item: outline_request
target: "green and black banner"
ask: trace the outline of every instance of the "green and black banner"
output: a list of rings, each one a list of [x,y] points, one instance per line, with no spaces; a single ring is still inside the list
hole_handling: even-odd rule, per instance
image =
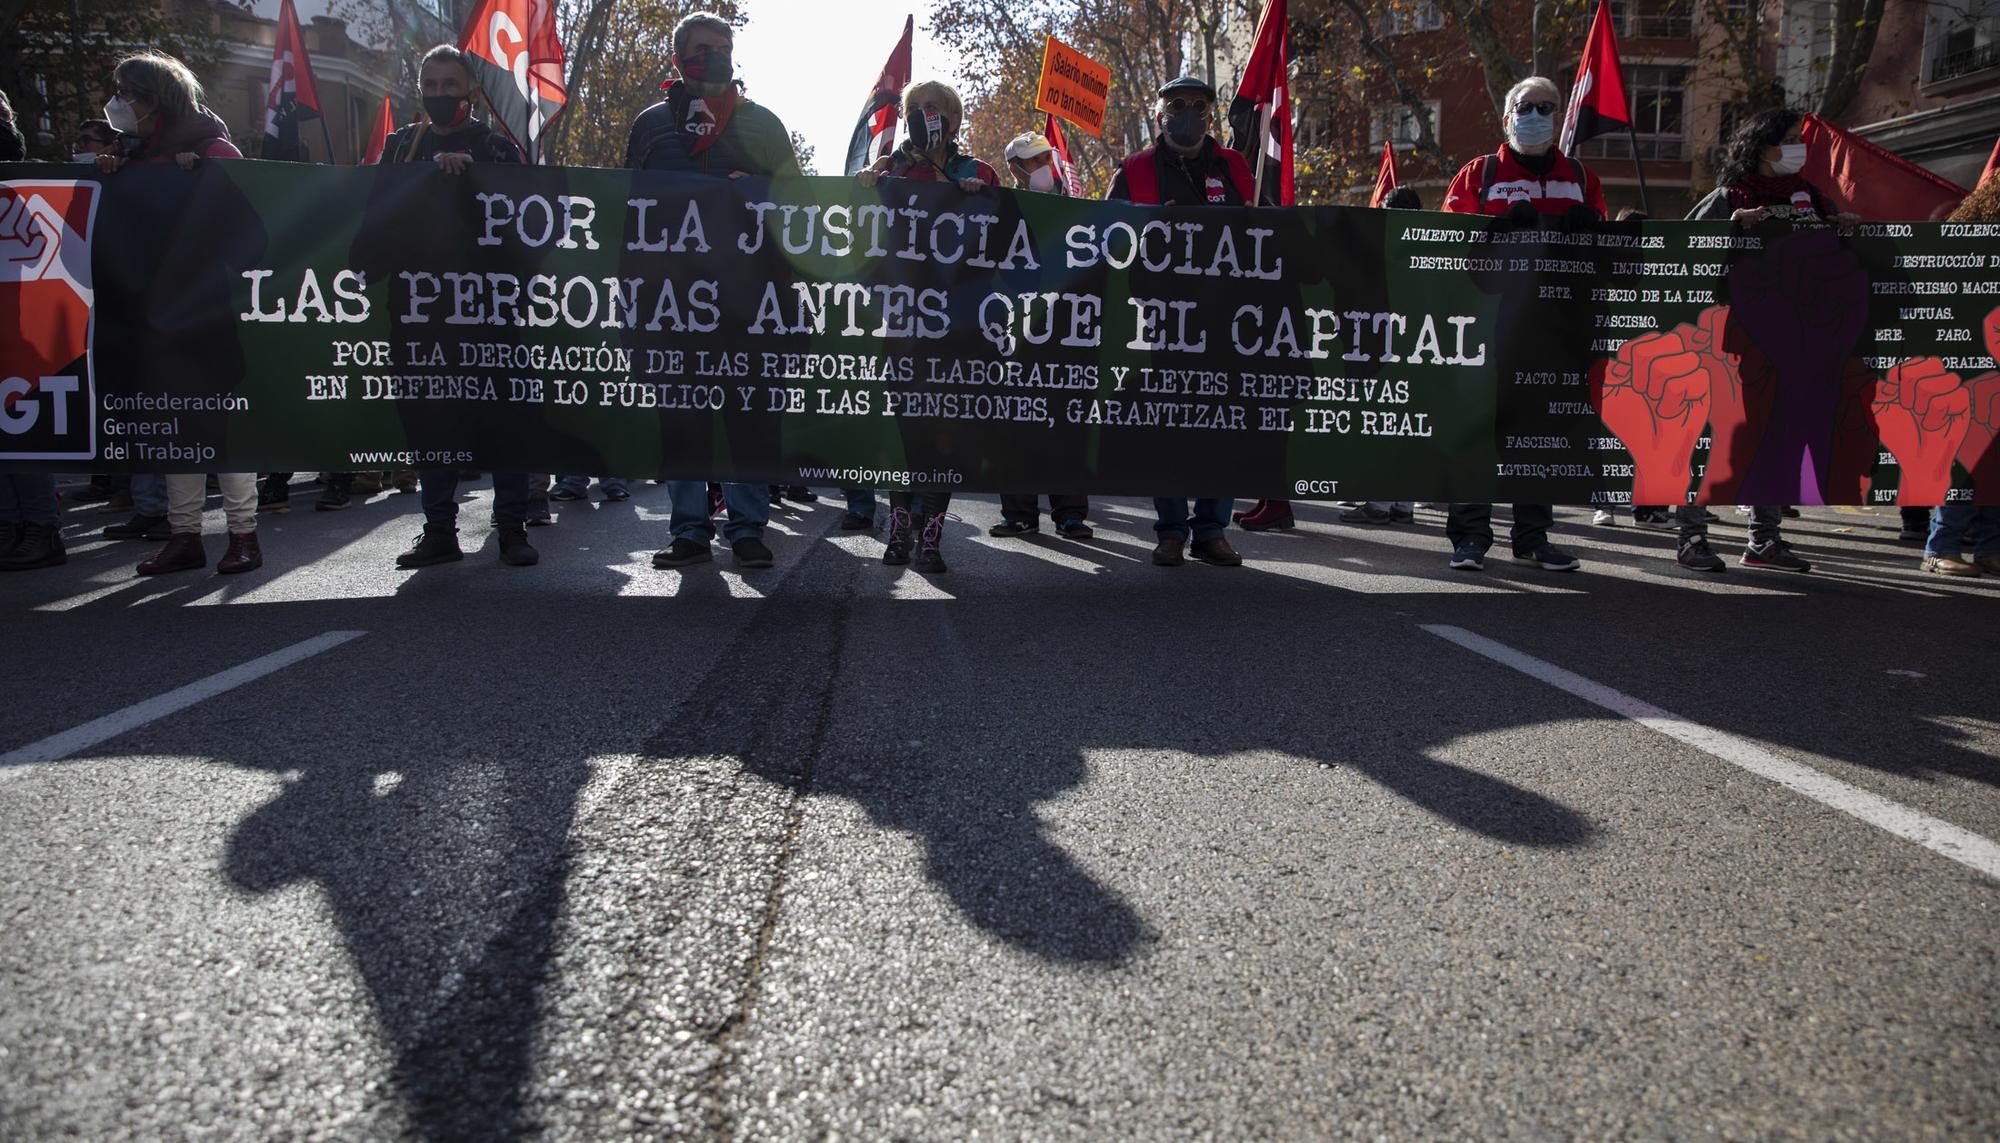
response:
[[[428,165],[345,168],[228,161],[82,177],[70,165],[0,165],[0,467],[98,471],[297,471],[441,466],[802,484],[1151,495],[1617,503],[1824,503],[2000,501],[2000,225],[1766,223],[1747,233],[1719,224],[1653,222],[1535,229],[1477,216],[1338,208],[1154,208],[890,179],[868,190],[847,179],[735,180],[589,169],[481,167],[455,177]]]

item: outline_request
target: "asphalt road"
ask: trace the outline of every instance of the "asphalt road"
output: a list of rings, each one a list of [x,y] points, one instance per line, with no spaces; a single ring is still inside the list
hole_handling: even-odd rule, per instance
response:
[[[262,572],[134,578],[145,545],[90,542],[108,516],[72,509],[68,566],[0,578],[0,643],[11,696],[0,731],[0,1138],[805,1138],[1994,1138],[2000,1129],[2000,674],[1992,649],[2000,582],[1924,578],[1890,511],[1812,509],[1792,532],[1817,571],[1693,577],[1670,566],[1670,539],[1565,510],[1559,539],[1587,561],[1573,576],[1496,563],[1482,576],[1446,570],[1441,515],[1398,529],[1341,525],[1331,507],[1302,505],[1296,532],[1235,537],[1245,568],[1152,568],[1147,504],[1095,501],[1096,541],[991,540],[992,498],[961,500],[941,578],[881,566],[878,538],[839,532],[832,501],[775,516],[775,569],[653,571],[647,555],[665,544],[665,490],[642,483],[630,504],[563,507],[531,570],[498,565],[483,483],[464,509],[465,562],[409,573],[391,565],[418,530],[415,497],[384,495],[347,512],[266,517]]]

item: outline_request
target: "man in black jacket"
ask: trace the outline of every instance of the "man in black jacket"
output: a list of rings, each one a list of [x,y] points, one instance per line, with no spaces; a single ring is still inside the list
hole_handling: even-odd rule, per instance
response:
[[[682,19],[673,32],[673,62],[681,77],[667,87],[667,98],[646,109],[632,124],[625,163],[629,168],[722,176],[726,178],[792,176],[801,174],[788,131],[774,114],[743,96],[733,79],[733,28],[713,12],[697,12]],[[669,481],[671,545],[653,556],[656,568],[678,568],[710,560],[714,532],[705,480]],[[761,538],[769,516],[770,494],[767,484],[729,483],[722,486],[729,516],[725,532],[739,568],[772,567],[773,556]]]

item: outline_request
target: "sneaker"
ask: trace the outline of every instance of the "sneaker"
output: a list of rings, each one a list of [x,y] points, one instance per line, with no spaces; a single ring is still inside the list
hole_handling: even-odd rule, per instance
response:
[[[499,558],[502,563],[509,566],[533,566],[539,562],[539,553],[526,539],[525,522],[509,524],[502,524],[499,529]]]
[[[289,512],[289,496],[287,491],[279,490],[274,492],[270,491],[260,492],[257,499],[256,510],[261,515],[267,513],[278,514]]]
[[[1088,540],[1094,538],[1094,530],[1081,519],[1070,519],[1055,522],[1054,526],[1057,534],[1065,539],[1078,540]]]
[[[839,523],[840,530],[847,531],[872,531],[874,527],[874,517],[847,511],[842,517]]]
[[[1720,573],[1726,569],[1726,562],[1711,550],[1705,539],[1696,538],[1681,546],[1675,559],[1679,566],[1694,571],[1710,573]]]
[[[1343,522],[1355,524],[1386,525],[1393,522],[1393,513],[1366,503],[1341,513],[1338,518]]]
[[[1781,509],[1781,515],[1785,518],[1797,519],[1801,518],[1802,512],[1796,507],[1790,506],[1786,506]]]
[[[1390,514],[1392,524],[1411,523],[1415,521],[1415,513],[1410,509],[1399,507],[1392,507]]]
[[[397,493],[404,494],[418,493],[420,486],[420,479],[415,470],[399,470],[392,475],[392,486]]]
[[[731,543],[732,552],[736,566],[744,568],[768,568],[774,565],[774,556],[770,549],[759,538],[747,537]]]
[[[792,501],[803,503],[816,502],[819,498],[817,494],[804,486],[784,486],[784,494]]]
[[[1218,536],[1210,539],[1194,541],[1190,546],[1189,553],[1202,562],[1212,566],[1231,567],[1240,566],[1243,560],[1226,538]]]
[[[1592,524],[1599,526],[1614,526],[1616,522],[1616,514],[1607,509],[1600,508],[1593,511]]]
[[[406,569],[417,568],[461,560],[463,556],[456,539],[456,528],[449,525],[435,525],[426,523],[420,536],[411,548],[397,557],[396,567]]]
[[[1671,513],[1663,509],[1655,509],[1641,513],[1635,517],[1635,522],[1638,526],[1658,531],[1677,531],[1678,525]]]
[[[1039,521],[1025,522],[1006,520],[989,528],[989,536],[1001,538],[1014,538],[1039,532]]]
[[[912,545],[912,522],[908,509],[892,506],[889,513],[889,519],[882,564],[898,566],[909,564]]]
[[[558,484],[548,494],[549,499],[555,501],[576,501],[588,499],[587,490],[581,491],[569,486]]]
[[[710,482],[708,486],[709,504],[709,515],[713,517],[720,516],[726,508],[726,496],[720,483]]]
[[[669,548],[655,553],[652,558],[653,567],[661,569],[673,569],[711,561],[713,557],[710,542],[682,538],[673,540]]]
[[[167,541],[172,535],[167,517],[136,514],[125,523],[109,525],[102,532],[103,538],[110,540],[141,540],[155,542]]]
[[[927,519],[921,531],[917,549],[912,561],[912,568],[920,573],[933,574],[943,574],[949,570],[941,555],[940,544],[943,524],[948,517],[942,513]]]
[[[1794,572],[1808,572],[1812,565],[1794,554],[1787,543],[1781,540],[1774,540],[1760,546],[1752,546],[1746,549],[1739,562],[1742,566]]]
[[[548,497],[542,494],[532,494],[526,514],[526,525],[532,527],[544,527],[554,524]]]
[[[1160,537],[1152,554],[1152,562],[1157,566],[1182,566],[1185,562],[1186,539],[1176,534],[1165,534]]]
[[[1545,541],[1527,553],[1516,552],[1513,557],[1516,562],[1532,563],[1547,571],[1562,572],[1577,571],[1580,567],[1580,561],[1547,541]]]
[[[600,485],[600,491],[607,503],[618,503],[628,501],[631,497],[628,489],[621,485]]]
[[[1939,556],[1925,555],[1921,561],[1920,568],[1923,572],[1957,578],[1973,578],[1982,574],[1982,567],[1977,563],[1967,560],[1962,556]],[[2000,557],[1984,557],[1984,559],[2000,561]]]
[[[1459,544],[1455,547],[1447,565],[1454,570],[1485,571],[1485,548],[1472,541],[1468,541]]]
[[[329,484],[316,499],[314,506],[316,511],[336,511],[348,509],[352,504],[352,496],[349,490]]]

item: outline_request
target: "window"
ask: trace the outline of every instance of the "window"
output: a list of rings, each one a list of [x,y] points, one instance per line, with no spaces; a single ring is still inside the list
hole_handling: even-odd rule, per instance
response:
[[[1387,14],[1384,34],[1393,36],[1414,32],[1437,30],[1444,27],[1444,15],[1434,0],[1394,0]]]
[[[1635,136],[1639,159],[1678,161],[1687,158],[1686,131],[1685,127],[1687,67],[1652,65],[1629,65],[1624,69],[1633,127],[1632,135],[1620,133],[1596,137],[1577,149],[1583,157],[1632,158]]]
[[[1647,38],[1686,39],[1692,37],[1694,0],[1611,0],[1611,8],[1620,38]]]
[[[1970,3],[1934,5],[1925,60],[1926,82],[1937,83],[1952,80],[2000,65],[2000,3],[1982,3],[1975,1]]]
[[[1406,105],[1400,103],[1376,107],[1371,115],[1370,147],[1378,147],[1385,140],[1389,140],[1397,150],[1413,149],[1420,136],[1420,125],[1412,109]],[[1433,100],[1426,102],[1433,138],[1437,137],[1440,131],[1440,102]]]

